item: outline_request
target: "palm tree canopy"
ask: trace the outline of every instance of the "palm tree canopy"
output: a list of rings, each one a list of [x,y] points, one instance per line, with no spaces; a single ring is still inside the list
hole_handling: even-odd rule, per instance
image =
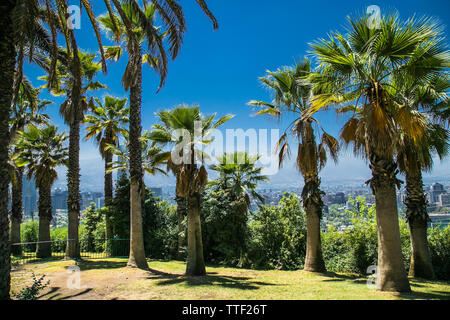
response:
[[[152,126],[152,130],[149,134],[150,139],[162,145],[169,145],[177,147],[181,153],[183,152],[180,147],[188,147],[194,155],[193,161],[209,156],[202,151],[202,146],[212,143],[215,139],[210,137],[214,129],[215,129],[234,117],[234,115],[225,115],[214,121],[216,113],[209,116],[201,115],[199,105],[190,107],[186,105],[182,105],[170,110],[157,112],[156,114],[159,118],[162,124],[156,124]],[[189,134],[190,141],[186,141],[182,132]],[[187,145],[181,146],[182,143]]]
[[[75,82],[73,73],[71,68],[62,63],[58,62],[56,67],[55,80],[50,88],[51,93],[56,96],[64,95],[68,98],[60,105],[60,113],[67,124],[74,120],[82,121],[84,117],[84,113],[88,110],[89,106],[92,110],[94,104],[92,99],[88,100],[87,93],[92,90],[106,89],[107,87],[99,81],[94,81],[94,78],[97,72],[101,70],[101,64],[94,61],[96,54],[82,51],[78,51],[78,56],[80,61],[81,75],[81,109],[75,110],[74,105],[72,102],[72,90]],[[49,75],[44,75],[46,76],[39,77],[39,79],[48,81]],[[48,88],[48,83],[42,86],[42,88]],[[46,59],[47,64],[51,63],[51,59]]]
[[[157,173],[168,174],[161,167],[168,164],[166,163],[170,157],[170,152],[164,152],[161,147],[157,146],[156,143],[149,138],[149,132],[145,131],[141,137],[142,163],[142,168],[144,172],[153,175]],[[105,151],[111,151],[118,159],[109,164],[112,166],[107,171],[107,173],[119,170],[120,171],[128,171],[129,167],[129,151],[115,144],[106,144]],[[126,131],[121,133],[126,141],[127,147],[129,138],[128,131]]]
[[[93,98],[98,105],[92,109],[91,114],[85,116],[85,123],[89,124],[85,130],[87,131],[86,140],[96,137],[95,138],[99,145],[100,153],[104,159],[107,144],[112,144],[118,147],[119,145],[119,136],[126,133],[126,129],[122,126],[129,122],[129,107],[125,107],[127,103],[127,98],[122,99],[109,96],[105,96],[103,104],[98,98]]]
[[[411,19],[403,22],[395,15],[381,17],[380,28],[371,28],[368,22],[369,17],[349,18],[348,32],[344,35],[338,32],[333,32],[328,39],[320,39],[311,44],[313,51],[319,62],[319,69],[308,78],[314,85],[316,93],[312,99],[312,105],[306,114],[309,116],[322,109],[335,106],[338,112],[350,112],[352,116],[343,128],[341,136],[346,143],[354,143],[354,152],[366,156],[374,150],[379,155],[392,157],[398,144],[399,130],[414,140],[421,139],[426,129],[426,122],[423,116],[414,109],[404,105],[405,101],[398,98],[396,86],[401,85],[406,75],[413,80],[409,85],[413,87],[443,73],[449,66],[450,53],[444,41],[442,28],[431,18]]]
[[[336,162],[339,150],[339,145],[336,139],[327,133],[325,131],[316,119],[304,116],[311,106],[311,99],[314,88],[308,80],[311,72],[311,61],[306,58],[292,67],[286,67],[279,69],[275,72],[267,71],[269,75],[260,79],[264,86],[270,89],[275,97],[270,103],[257,100],[251,100],[248,105],[255,106],[262,109],[254,114],[257,115],[269,115],[277,117],[293,115],[294,119],[288,126],[278,142],[276,148],[279,154],[279,167],[290,153],[290,149],[288,141],[288,133],[289,129],[300,141],[297,158],[297,164],[303,174],[311,169],[310,168],[318,166],[320,170],[325,164],[327,159],[327,151]],[[302,138],[311,134],[314,140],[314,132],[305,132],[312,130],[311,122],[314,122],[322,133],[317,151],[312,152],[303,144],[309,141],[302,141]]]
[[[18,132],[18,139],[16,143],[16,147],[18,151],[15,155],[13,159],[18,167],[26,167],[28,178],[35,177],[35,180],[38,185],[51,185],[57,178],[56,167],[68,164],[68,148],[64,146],[64,142],[69,137],[63,133],[58,134],[56,126],[47,126],[43,128],[37,127],[33,125],[29,125],[26,131]]]
[[[263,167],[256,167],[256,162],[260,159],[260,155],[251,156],[246,152],[236,152],[231,154],[225,153],[220,157],[217,157],[218,163],[209,167],[213,170],[219,173],[219,178],[210,182],[210,186],[223,186],[224,188],[229,190],[238,197],[243,196],[247,197],[251,196],[264,203],[264,198],[256,192],[257,183],[270,180],[267,176],[261,174]]]
[[[46,100],[40,100],[39,98],[40,90],[32,86],[28,79],[24,77],[19,87],[18,93],[14,104],[12,107],[12,116],[10,120],[10,131],[11,141],[13,141],[17,132],[19,131],[23,131],[27,124],[32,123],[37,125],[44,124],[48,125],[49,116],[40,112],[52,101]]]

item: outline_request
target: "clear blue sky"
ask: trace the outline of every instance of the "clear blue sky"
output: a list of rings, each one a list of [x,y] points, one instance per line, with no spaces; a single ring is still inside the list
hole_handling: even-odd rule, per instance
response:
[[[342,30],[347,16],[365,12],[366,8],[371,5],[379,5],[381,13],[396,10],[404,20],[415,14],[433,16],[439,19],[446,26],[447,36],[450,19],[450,0],[373,1],[329,1],[317,0],[313,1],[285,0],[274,1],[264,0],[209,0],[208,5],[219,21],[220,29],[214,32],[210,22],[193,0],[181,0],[186,15],[188,29],[181,52],[177,60],[170,63],[166,86],[156,95],[159,80],[149,68],[144,69],[143,88],[142,120],[144,129],[149,129],[155,121],[154,111],[165,109],[181,103],[199,104],[203,113],[217,112],[219,114],[233,113],[237,116],[226,124],[225,128],[276,128],[280,123],[263,118],[250,116],[253,110],[245,104],[251,99],[270,100],[270,94],[258,83],[258,77],[264,75],[267,69],[273,70],[281,66],[290,65],[302,58],[309,50],[308,43],[320,37],[325,37],[331,30]],[[95,175],[101,187],[101,162],[94,145],[88,142],[81,145],[82,184],[91,175]],[[126,63],[126,56],[118,63],[109,63],[107,76],[100,75],[98,79],[106,84],[110,90],[97,93],[101,96],[107,94],[123,97],[128,95],[121,86],[121,79]],[[323,172],[337,179],[342,176],[350,176],[353,164],[360,167],[360,172],[355,177],[365,178],[368,174],[363,163],[346,155],[336,168],[332,163]],[[83,11],[80,30],[75,30],[79,45],[84,50],[97,51],[97,44],[87,16]],[[343,119],[337,119],[334,114],[326,114],[319,117],[326,130],[336,135],[343,124]],[[58,108],[61,100],[51,97],[56,103],[48,107],[47,113],[51,115],[54,123],[67,130],[58,113]],[[36,66],[27,66],[25,71],[36,86],[41,83],[36,77],[43,74]],[[106,11],[103,0],[92,1],[95,13],[100,14]],[[434,174],[439,175],[438,170],[443,170],[442,175],[448,176],[449,167],[446,161],[436,167]],[[294,169],[285,168],[289,173],[285,177],[292,177]],[[79,5],[79,1],[69,0],[69,4]],[[110,44],[107,39],[103,37],[104,46]],[[49,97],[46,92],[41,97]],[[156,184],[162,184],[161,179]]]

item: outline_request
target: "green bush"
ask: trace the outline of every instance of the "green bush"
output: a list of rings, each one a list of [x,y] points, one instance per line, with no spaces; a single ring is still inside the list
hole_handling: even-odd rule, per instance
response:
[[[57,253],[65,252],[66,247],[67,235],[67,227],[62,227],[58,228],[52,228],[50,232],[50,237],[52,241],[54,241],[52,244],[52,252],[59,252]]]
[[[205,256],[205,260],[209,262],[237,266],[241,266],[245,259],[249,234],[248,225],[248,214],[247,205],[242,198],[237,200],[233,199],[231,192],[222,189],[214,190],[211,187],[203,197],[201,215],[203,245]]]
[[[445,227],[447,228],[441,229],[440,227],[436,227],[429,230],[428,238],[432,262],[436,276],[439,280],[450,280],[450,226]]]
[[[290,193],[284,193],[282,198],[277,206],[264,205],[251,215],[250,222],[250,238],[247,265],[253,268],[291,270],[303,268],[306,250],[306,235],[305,216],[300,206],[300,199],[297,195]]]
[[[359,197],[356,199],[348,199],[353,205],[354,210],[346,210],[346,214],[350,217],[352,227],[340,232],[336,228],[332,227],[322,234],[322,245],[324,258],[327,270],[334,272],[354,273],[366,276],[368,267],[372,265],[377,265],[378,251],[377,228],[375,214],[375,205],[368,205],[363,197]],[[410,242],[408,226],[405,221],[399,219],[399,224],[401,239],[403,261],[406,269],[409,269],[410,253]]]
[[[33,220],[35,221],[27,221],[21,225],[21,242],[25,243],[28,242],[37,242],[38,240],[38,234],[39,226],[38,221]],[[26,252],[35,252],[36,250],[36,245],[34,244],[23,245],[23,251]]]
[[[19,300],[36,300],[41,290],[42,291],[43,290],[49,285],[50,281],[43,283],[45,276],[45,275],[41,276],[38,280],[33,271],[32,276],[32,278],[33,282],[31,286],[26,287],[16,294],[13,296]]]
[[[146,187],[142,206],[144,241],[146,256],[155,259],[169,259],[175,256],[176,252],[177,234],[176,235],[177,222],[174,210],[168,206],[166,202],[159,202],[159,199],[154,197],[153,192]],[[111,222],[113,229],[114,238],[119,239],[129,239],[130,235],[130,181],[124,174],[117,184],[114,198],[111,207]],[[119,248],[113,248],[113,253],[124,248],[122,242],[112,243]]]

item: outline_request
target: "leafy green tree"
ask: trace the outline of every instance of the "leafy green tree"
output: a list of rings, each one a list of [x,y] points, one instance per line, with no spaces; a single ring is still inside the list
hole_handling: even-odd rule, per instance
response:
[[[86,240],[86,250],[89,252],[96,252],[95,236],[95,232],[97,229],[99,224],[102,220],[101,211],[96,210],[95,203],[91,203],[84,213],[85,219],[84,224],[85,222]]]
[[[256,268],[293,270],[303,267],[306,250],[306,235],[305,214],[301,208],[300,198],[294,194],[285,192],[277,206],[267,205],[261,206],[256,212],[252,212],[249,223],[250,231],[250,238],[248,254],[248,264],[252,267]]]
[[[341,136],[347,144],[353,143],[355,153],[369,159],[372,176],[369,182],[375,196],[379,243],[378,260],[379,276],[376,288],[383,291],[393,291],[408,292],[410,287],[401,256],[401,249],[395,188],[400,183],[396,177],[397,169],[394,159],[401,133],[418,140],[424,135],[425,127],[421,114],[402,106],[391,94],[392,79],[399,78],[406,74],[418,80],[444,72],[449,63],[449,53],[442,41],[443,34],[441,28],[430,19],[410,19],[403,23],[396,15],[381,17],[380,28],[370,28],[369,17],[349,18],[348,32],[344,35],[334,32],[329,39],[320,39],[312,44],[313,52],[319,63],[319,71],[310,78],[318,92],[312,99],[312,105],[308,113],[312,115],[319,110],[336,105],[338,112],[348,112],[352,115],[343,128]]]
[[[185,106],[179,106],[171,110],[158,112],[157,114],[161,123],[153,126],[153,130],[149,133],[149,138],[163,145],[175,147],[168,162],[181,166],[177,171],[176,194],[187,199],[187,233],[188,245],[186,274],[193,276],[203,275],[206,273],[204,261],[200,216],[201,202],[201,195],[205,186],[206,186],[208,177],[206,169],[201,160],[203,156],[206,156],[198,147],[204,145],[211,143],[213,139],[209,137],[212,131],[233,117],[230,115],[221,117],[217,121],[213,122],[216,115],[205,116],[200,113],[200,106],[195,106],[191,107]]]
[[[68,164],[68,152],[63,142],[68,139],[64,132],[58,135],[56,126],[48,126],[43,128],[39,128],[33,125],[29,125],[26,131],[18,133],[18,139],[16,147],[18,151],[14,158],[17,166],[26,168],[28,179],[34,176],[39,192],[39,242],[37,247],[36,256],[42,258],[51,256],[50,233],[50,223],[52,219],[51,192],[51,186],[57,178],[56,167]]]
[[[279,69],[275,72],[268,71],[269,76],[259,78],[262,83],[275,93],[273,103],[252,100],[247,104],[263,108],[255,115],[271,115],[277,117],[295,115],[294,119],[281,137],[276,148],[279,153],[279,166],[289,154],[288,133],[289,129],[299,140],[296,163],[304,179],[304,186],[302,192],[303,206],[305,210],[307,219],[307,252],[304,270],[314,272],[326,272],[325,265],[322,254],[320,235],[320,221],[322,217],[323,202],[322,197],[324,192],[320,190],[320,182],[319,172],[327,162],[327,152],[336,162],[339,149],[339,145],[336,139],[324,131],[315,118],[307,117],[307,112],[311,106],[311,97],[313,93],[313,86],[306,80],[311,72],[311,62],[306,58],[294,67]],[[318,145],[316,135],[321,131],[321,136]],[[313,124],[317,124],[317,129],[314,128]]]

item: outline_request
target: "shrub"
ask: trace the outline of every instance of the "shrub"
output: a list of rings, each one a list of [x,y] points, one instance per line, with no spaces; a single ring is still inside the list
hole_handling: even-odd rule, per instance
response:
[[[250,240],[247,264],[251,267],[255,268],[293,270],[303,268],[306,250],[306,238],[305,215],[300,206],[300,198],[296,195],[292,193],[284,193],[282,198],[277,206],[264,205],[251,215],[250,222]]]
[[[369,206],[363,197],[359,197],[356,199],[349,198],[353,208],[352,210],[346,210],[346,214],[350,217],[352,227],[340,232],[336,228],[332,227],[322,234],[322,242],[324,258],[327,270],[334,272],[355,273],[361,275],[366,275],[368,266],[377,265],[378,251],[378,247],[377,230],[375,214],[375,204]],[[399,220],[399,225],[402,248],[402,256],[404,264],[406,270],[408,270],[411,255],[410,250],[410,242],[408,226],[404,220]]]
[[[221,263],[234,266],[241,266],[245,258],[249,234],[248,226],[247,222],[248,218],[248,209],[244,199],[233,199],[231,192],[221,189],[215,190],[209,189],[203,198],[201,216],[203,244],[206,262]]]
[[[38,280],[33,271],[32,276],[33,281],[32,285],[24,288],[16,294],[14,294],[14,297],[20,300],[36,300],[36,299],[40,292],[44,289],[49,285],[50,281],[43,283],[45,276],[45,275],[41,276]]]
[[[38,240],[38,234],[39,226],[38,221],[33,220],[31,221],[27,221],[21,225],[21,242],[37,242]],[[23,247],[23,251],[26,252],[35,252],[36,250],[36,245],[34,244],[30,244],[28,245],[24,245]]]
[[[450,280],[450,225],[445,228],[436,227],[429,229],[428,242],[429,240],[430,253],[435,273],[437,278],[441,280]]]

